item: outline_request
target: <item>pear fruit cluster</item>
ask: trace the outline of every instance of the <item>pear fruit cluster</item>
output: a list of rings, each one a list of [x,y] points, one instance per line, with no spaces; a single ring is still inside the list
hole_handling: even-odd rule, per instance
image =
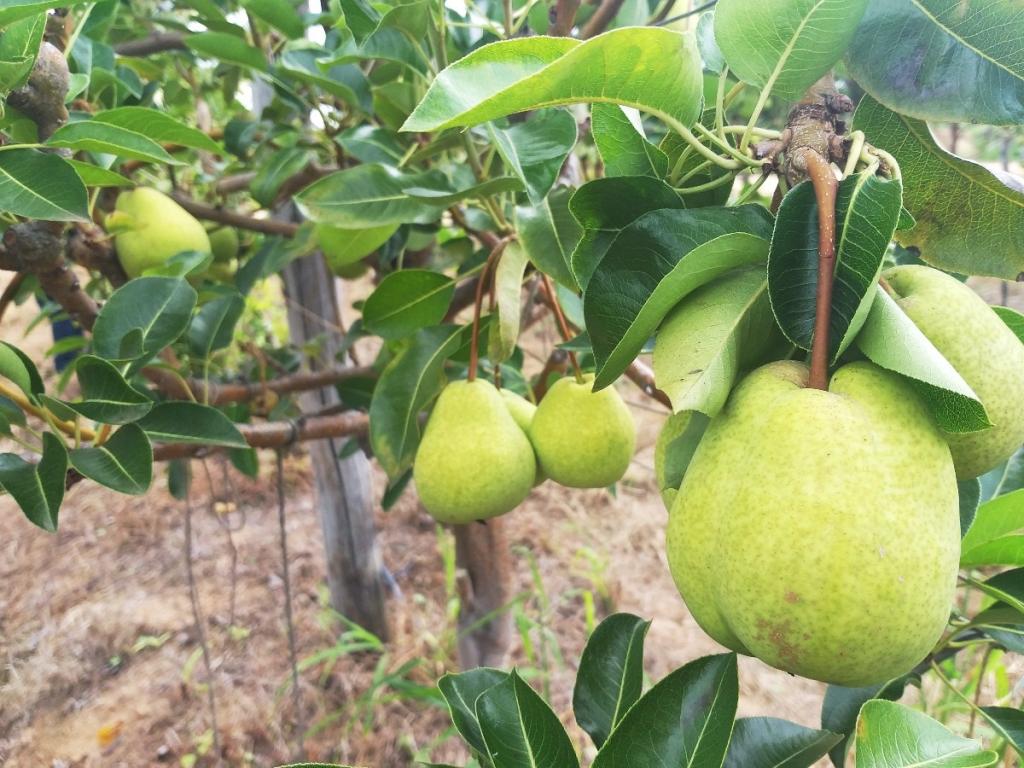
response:
[[[508,512],[520,504],[535,485],[547,479],[572,487],[607,487],[624,476],[636,446],[636,431],[630,412],[613,387],[593,393],[591,376],[580,382],[568,377],[557,381],[537,406],[515,393],[481,380],[451,382],[441,393],[430,416],[414,462],[413,474],[420,499],[426,510],[441,523],[460,524],[491,518]]]
[[[973,478],[1004,461],[1024,442],[1024,345],[989,305],[959,280],[924,266],[899,266],[884,272],[887,288],[910,318],[974,390],[985,407],[993,426],[977,432],[954,434],[941,430],[911,381],[865,361],[849,362],[834,373],[826,391],[807,387],[808,366],[796,361],[772,362],[746,374],[701,436],[680,438],[695,424],[686,413],[667,421],[656,452],[659,488],[670,509],[666,552],[674,581],[696,621],[717,642],[788,672],[850,688],[875,685],[904,674],[929,654],[945,629],[955,594],[960,548],[958,479]]]

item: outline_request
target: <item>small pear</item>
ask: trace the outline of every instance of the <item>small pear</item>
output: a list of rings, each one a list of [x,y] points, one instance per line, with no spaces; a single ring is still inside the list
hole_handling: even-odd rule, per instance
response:
[[[571,377],[558,380],[541,401],[530,427],[530,437],[544,473],[552,480],[568,487],[603,488],[618,482],[624,475],[632,458],[636,442],[636,429],[631,413],[614,388],[609,387],[597,392],[592,391],[593,375],[587,375],[581,384]]]
[[[207,230],[214,261],[220,263],[226,263],[237,259],[240,249],[240,243],[237,230],[228,226],[220,226]]]
[[[886,270],[884,276],[903,310],[953,366],[982,401],[993,427],[976,432],[946,435],[959,479],[968,479],[976,477],[995,467],[1015,452],[1024,441],[1024,345],[989,305],[968,286],[955,278],[936,269],[919,265],[905,265]]]
[[[524,397],[510,390],[502,388],[499,392],[504,399],[510,413],[518,425],[524,432],[528,432],[531,423],[537,409],[536,405],[528,400]]]
[[[490,382],[479,380],[452,382],[441,392],[427,425],[415,459],[413,474],[420,500],[429,513],[441,523],[462,524],[498,516],[511,510],[526,498],[534,484],[536,459],[528,439],[511,414],[505,400]]]
[[[107,218],[107,230],[113,233],[118,256],[125,273],[131,278],[137,277],[148,269],[160,266],[180,252],[195,251],[208,255],[212,253],[210,240],[202,224],[171,198],[154,189],[140,187],[119,195],[113,212]]]
[[[960,547],[959,502],[952,457],[941,433],[909,382],[872,364],[854,361],[835,372],[827,391],[807,388],[808,366],[783,360],[755,370],[733,391],[723,411],[712,420],[690,462],[670,514],[666,552],[673,577],[695,620],[717,642],[793,674],[853,688],[878,684],[906,673],[932,650],[946,626],[955,593]]]

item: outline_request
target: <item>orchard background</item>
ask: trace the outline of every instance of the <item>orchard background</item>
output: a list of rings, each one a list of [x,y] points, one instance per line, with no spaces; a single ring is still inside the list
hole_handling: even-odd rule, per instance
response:
[[[722,653],[680,600],[664,544],[667,515],[703,433],[747,371],[765,362],[809,359],[810,388],[851,360],[867,360],[916,389],[912,397],[946,433],[986,434],[989,413],[1024,381],[1022,369],[989,401],[980,394],[988,372],[955,367],[893,301],[882,268],[924,262],[964,280],[997,310],[1015,355],[1024,334],[1024,219],[1022,9],[998,0],[551,0],[339,0],[306,6],[287,0],[7,1],[0,5],[0,286],[0,579],[0,764],[15,766],[274,765],[304,759],[351,765],[594,766],[1015,766],[1024,747],[1020,655],[1024,620],[1024,453],[1011,451],[947,488],[966,534],[951,622],[927,657],[894,681],[847,688],[789,675],[748,656]],[[432,405],[450,381],[492,382],[538,403],[558,380],[586,375],[633,414],[637,450],[609,487],[566,488],[541,458],[537,486],[486,521],[421,504],[412,479]],[[583,456],[606,445],[586,438],[591,422],[563,424],[560,444]],[[441,481],[457,489],[505,470],[495,462]],[[493,446],[457,429],[441,457]],[[654,446],[670,412],[685,426],[660,453]]]

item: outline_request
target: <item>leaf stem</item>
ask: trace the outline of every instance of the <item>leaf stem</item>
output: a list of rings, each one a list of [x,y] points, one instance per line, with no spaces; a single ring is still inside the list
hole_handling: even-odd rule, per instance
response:
[[[836,260],[835,247],[835,207],[838,184],[829,162],[815,151],[808,149],[804,152],[808,176],[813,186],[817,202],[819,231],[818,244],[819,253],[815,319],[812,343],[810,373],[807,387],[827,390],[829,355],[829,337],[832,303],[832,293]]]
[[[693,194],[717,188],[733,182],[735,178],[735,174],[730,173],[708,182],[688,187],[680,188],[676,188],[676,192],[680,194]]]
[[[850,142],[848,152],[847,161],[843,170],[843,178],[845,179],[854,173],[857,165],[861,158],[864,149],[866,138],[863,131],[854,131],[849,136]]]

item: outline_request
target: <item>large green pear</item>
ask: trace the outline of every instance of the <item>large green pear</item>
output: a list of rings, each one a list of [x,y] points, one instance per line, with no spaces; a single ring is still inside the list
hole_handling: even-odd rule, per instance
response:
[[[831,683],[856,687],[877,684],[907,672],[930,652],[946,626],[956,586],[960,539],[957,486],[951,456],[942,435],[908,382],[867,362],[854,362],[835,372],[828,391],[806,388],[808,368],[800,362],[782,361],[760,367],[745,378],[709,426],[688,467],[670,514],[666,548],[673,577],[694,618],[717,642],[789,672]]]
[[[211,243],[204,226],[174,200],[155,189],[141,187],[119,194],[114,212],[107,217],[106,227],[114,236],[118,257],[125,272],[131,278],[138,277],[146,270],[163,264],[178,253],[189,251],[211,254]]]
[[[533,418],[537,409],[536,405],[522,396],[510,390],[502,388],[500,392],[511,415],[517,424],[524,432],[528,432]]]
[[[949,361],[978,396],[987,411],[992,427],[978,432],[946,435],[959,479],[974,478],[995,467],[1015,452],[1024,441],[1024,345],[985,301],[961,281],[936,269],[918,265],[904,265],[887,270],[884,275],[900,306],[935,346]]]
[[[458,524],[494,517],[508,512],[524,500],[533,486],[537,460],[530,442],[509,411],[504,399],[490,382],[479,380],[459,381],[448,384],[441,393],[430,417],[415,459],[413,474],[419,496],[426,510],[440,522]]]
[[[609,387],[597,392],[592,391],[593,375],[587,375],[581,383],[571,377],[557,380],[541,401],[530,425],[530,437],[544,473],[556,482],[569,487],[600,488],[614,484],[625,474],[634,452],[636,441],[636,429],[631,413],[614,388]]]

